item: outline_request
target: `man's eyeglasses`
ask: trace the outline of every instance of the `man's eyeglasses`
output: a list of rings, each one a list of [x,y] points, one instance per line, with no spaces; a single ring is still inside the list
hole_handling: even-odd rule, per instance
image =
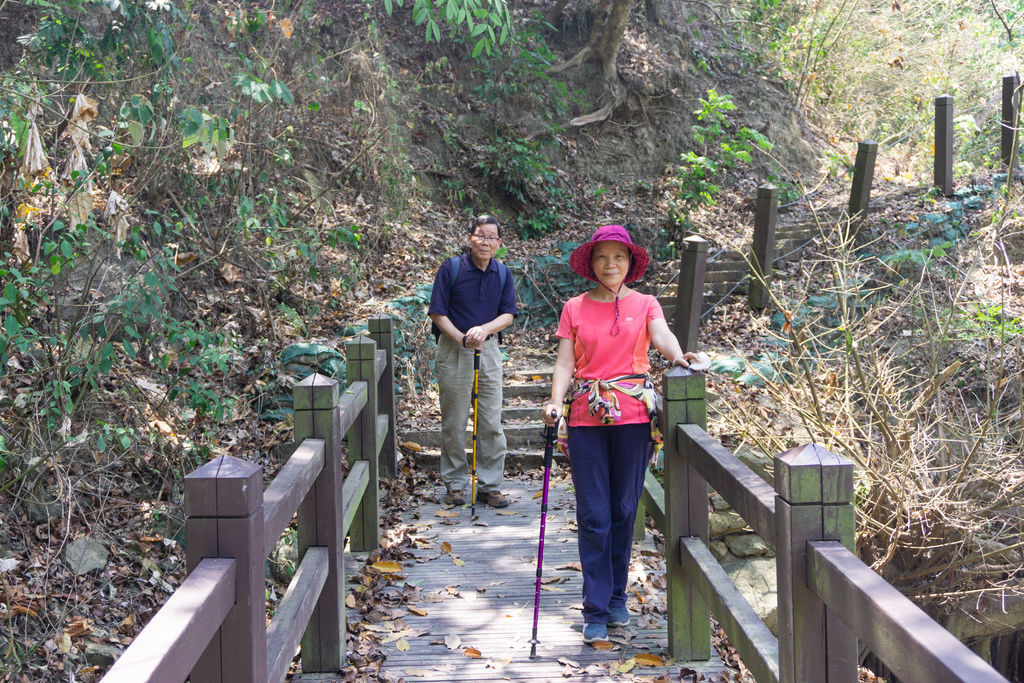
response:
[[[473,232],[472,236],[482,243],[494,243],[498,242],[502,238],[495,236],[490,236],[474,233]]]

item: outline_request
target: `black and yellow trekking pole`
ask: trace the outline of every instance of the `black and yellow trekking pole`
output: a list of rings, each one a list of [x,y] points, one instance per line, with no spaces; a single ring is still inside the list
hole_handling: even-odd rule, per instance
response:
[[[472,395],[473,422],[472,427],[472,454],[471,477],[471,517],[475,518],[476,488],[477,481],[476,466],[477,446],[478,438],[477,434],[478,422],[478,390],[480,359],[480,350],[474,349],[474,371]]]

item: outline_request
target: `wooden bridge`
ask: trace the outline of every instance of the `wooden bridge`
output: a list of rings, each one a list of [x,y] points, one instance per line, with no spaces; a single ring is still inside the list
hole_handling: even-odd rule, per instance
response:
[[[384,666],[409,680],[556,680],[597,674],[610,677],[652,663],[672,681],[691,669],[707,676],[725,670],[712,650],[712,612],[757,682],[855,682],[860,647],[875,653],[902,681],[1006,682],[997,672],[862,563],[854,554],[853,465],[812,444],[776,455],[774,489],[707,434],[704,375],[680,368],[668,370],[663,378],[661,420],[666,437],[664,488],[649,474],[643,496],[647,514],[665,537],[665,547],[639,549],[632,570],[635,626],[613,634],[610,651],[582,645],[575,607],[580,581],[574,573],[571,501],[563,481],[556,476],[545,548],[546,585],[536,661],[528,658],[535,576],[536,481],[510,491],[518,502],[508,510],[479,509],[479,520],[427,503],[405,519],[423,541],[417,559],[396,568],[410,591],[387,617],[374,622],[346,613],[346,556],[379,547],[379,477],[395,474],[391,319],[379,316],[370,321],[370,336],[346,344],[348,386],[315,374],[295,387],[296,450],[265,492],[260,467],[227,455],[209,462],[185,478],[188,577],[105,676],[103,681],[283,681],[299,662],[295,680],[339,680],[346,666],[348,617],[354,630],[372,632],[388,649]],[[777,639],[747,604],[707,548],[709,484],[777,551],[779,627]],[[267,625],[264,562],[295,514],[300,565]],[[645,566],[645,558],[664,557],[664,568]],[[351,468],[343,479],[341,463],[347,457]]]
[[[632,618],[630,626],[611,630],[608,649],[597,649],[581,642],[581,579],[576,541],[574,499],[567,473],[556,465],[553,470],[546,527],[536,658],[530,659],[539,535],[541,478],[526,476],[506,481],[504,488],[513,503],[501,511],[479,505],[475,521],[468,506],[456,508],[426,501],[403,516],[403,527],[418,540],[414,559],[403,560],[400,576],[394,577],[394,585],[415,587],[387,619],[367,623],[362,615],[349,611],[350,625],[379,643],[386,656],[380,671],[411,681],[556,681],[593,680],[620,674],[662,675],[676,681],[682,668],[703,674],[710,681],[719,680],[726,667],[717,655],[706,661],[680,663],[669,656],[664,585],[665,560],[648,535],[635,545],[628,592]]]

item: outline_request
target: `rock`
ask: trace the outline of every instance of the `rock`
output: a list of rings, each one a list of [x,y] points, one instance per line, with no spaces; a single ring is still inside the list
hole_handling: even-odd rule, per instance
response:
[[[722,562],[729,554],[729,550],[727,544],[720,540],[713,540],[708,544],[710,550],[717,561]]]
[[[1002,596],[994,590],[989,596],[974,596],[961,598],[951,613],[936,617],[944,627],[959,639],[965,641],[1012,633],[1024,629],[1024,596]]]
[[[721,563],[724,569],[747,601],[773,634],[777,635],[778,624],[777,605],[778,595],[775,560],[771,558],[753,558],[737,559],[730,558]]]
[[[737,532],[746,528],[747,524],[737,513],[731,510],[714,512],[709,515],[709,537],[714,538]]]
[[[294,534],[285,533],[278,541],[268,559],[269,573],[277,581],[286,585],[290,583],[295,573],[297,565],[297,555],[296,538]]]
[[[734,534],[725,537],[724,541],[731,553],[740,558],[767,556],[772,554],[771,550],[766,544],[762,538],[756,534]]]
[[[82,537],[71,542],[65,551],[64,560],[70,570],[77,576],[85,574],[90,571],[104,568],[109,554],[103,544],[88,537]]]
[[[49,519],[62,517],[63,511],[62,505],[59,499],[44,499],[40,500],[30,500],[26,502],[26,509],[27,515],[30,521],[36,524],[41,524],[46,523]]]
[[[85,644],[84,656],[88,664],[105,669],[110,667],[123,652],[122,648],[107,644],[88,641]]]
[[[989,561],[1000,562],[1019,565],[1021,562],[1021,555],[1019,551],[1009,548],[1005,545],[993,539],[980,539],[976,539],[980,550],[986,557]]]
[[[718,493],[713,493],[711,496],[711,503],[714,510],[718,511],[722,511],[727,510],[732,508],[727,501]]]

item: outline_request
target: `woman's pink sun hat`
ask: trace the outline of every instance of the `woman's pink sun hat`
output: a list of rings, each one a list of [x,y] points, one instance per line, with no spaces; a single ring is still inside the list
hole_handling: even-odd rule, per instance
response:
[[[632,257],[632,263],[625,279],[624,284],[639,280],[645,273],[650,261],[649,255],[645,249],[633,243],[626,229],[619,225],[605,225],[595,231],[590,241],[581,245],[574,250],[570,258],[570,266],[576,273],[585,278],[594,281],[598,281],[592,266],[592,252],[597,243],[603,241],[615,241],[624,244],[628,249]]]

